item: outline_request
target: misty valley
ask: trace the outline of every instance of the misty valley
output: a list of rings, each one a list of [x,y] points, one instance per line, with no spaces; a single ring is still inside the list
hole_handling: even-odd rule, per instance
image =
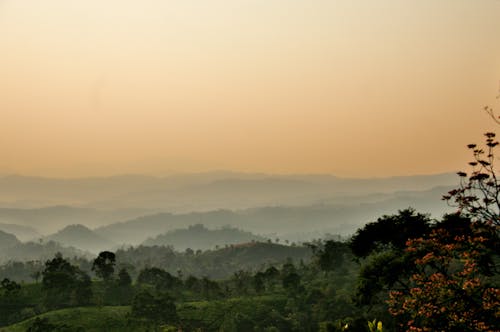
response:
[[[418,284],[412,277],[422,270],[420,247],[409,250],[410,238],[431,241],[437,232],[445,231],[472,240],[474,231],[472,222],[440,198],[448,192],[453,193],[458,177],[454,174],[409,177],[350,179],[319,175],[281,176],[216,172],[159,178],[132,176],[70,180],[65,179],[6,176],[0,179],[0,331],[388,331],[398,331],[409,313],[400,314],[397,307],[403,304],[407,283]],[[481,237],[487,239],[486,248],[497,247],[496,234],[482,228]],[[493,315],[498,308],[493,294],[489,309],[480,311],[480,316]],[[498,253],[487,249],[481,258],[498,263]],[[489,285],[498,283],[498,273],[483,274]],[[497,323],[494,318],[483,318],[488,332]],[[434,246],[451,246],[450,235]]]
[[[500,0],[52,0],[34,1],[0,0],[0,332],[500,332],[500,176],[497,132],[500,124]]]

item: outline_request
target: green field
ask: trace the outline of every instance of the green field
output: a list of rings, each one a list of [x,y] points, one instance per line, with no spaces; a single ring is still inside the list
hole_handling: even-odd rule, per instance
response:
[[[48,318],[51,323],[56,324],[64,324],[71,325],[71,331],[123,331],[128,330],[126,325],[127,321],[125,317],[130,310],[129,306],[107,306],[105,307],[82,307],[57,310],[42,314],[36,317],[44,318]],[[31,325],[35,317],[7,327],[0,328],[0,332],[24,332]]]
[[[244,320],[253,325],[264,316],[275,311],[286,303],[286,298],[279,296],[259,296],[261,297],[235,298],[219,301],[207,301],[189,302],[178,305],[178,314],[188,331],[199,329],[203,331],[233,330],[234,324],[239,324],[238,320]],[[52,324],[69,326],[63,331],[147,331],[146,327],[139,323],[132,324],[128,320],[130,306],[104,306],[100,307],[84,307],[70,308],[51,311],[12,325],[0,328],[0,332],[24,332],[32,324],[36,317],[45,318]]]

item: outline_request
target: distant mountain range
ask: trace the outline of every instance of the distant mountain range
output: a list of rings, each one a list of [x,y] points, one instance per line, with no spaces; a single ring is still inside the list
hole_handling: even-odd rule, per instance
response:
[[[15,236],[17,231],[24,234],[32,228],[24,226],[19,227],[11,224],[0,224],[0,228],[9,227],[14,235],[4,231],[0,232],[0,246],[4,258],[25,258],[36,259],[41,256],[61,251],[74,255],[83,255],[92,256],[103,250],[115,250],[123,246],[138,245],[155,246],[172,246],[177,252],[187,249],[211,249],[228,245],[279,238],[283,241],[296,242],[303,242],[333,234],[349,235],[367,222],[375,220],[383,214],[391,214],[410,206],[421,212],[431,212],[435,218],[453,210],[439,198],[450,188],[442,187],[426,191],[405,191],[390,193],[371,194],[362,196],[345,196],[332,203],[326,203],[304,206],[272,206],[246,209],[233,211],[220,209],[211,211],[183,213],[159,213],[140,217],[92,229],[84,225],[74,224],[62,228],[50,235],[38,237],[35,242],[21,243]],[[77,215],[82,209],[69,207],[56,207],[56,211],[66,211],[68,215]],[[32,216],[35,222],[37,219],[33,210],[18,210],[21,216]],[[12,209],[0,209],[0,213],[7,211],[11,217],[15,214]],[[47,210],[53,213],[54,209],[36,209],[37,214]],[[38,221],[51,220],[46,216],[41,215]],[[91,215],[88,209],[83,209],[86,216]]]
[[[53,240],[66,245],[80,244],[79,248],[93,252],[102,248],[109,248],[122,244],[137,245],[148,239],[173,230],[201,223],[211,229],[227,226],[235,227],[268,237],[279,236],[294,241],[303,241],[315,237],[320,237],[326,233],[347,235],[353,233],[357,228],[381,215],[394,213],[398,210],[411,206],[422,212],[430,213],[436,218],[447,212],[453,211],[440,198],[450,187],[440,187],[428,191],[384,193],[359,196],[346,196],[333,200],[326,200],[318,204],[302,206],[269,206],[232,211],[220,209],[216,210],[185,213],[156,213],[113,223],[103,222],[104,214],[97,210],[68,207],[57,207],[37,209],[0,209],[0,220],[8,220],[11,224],[0,224],[0,230],[13,234],[23,241],[43,239]],[[52,231],[52,235],[40,235],[38,229]],[[89,232],[93,225],[108,224],[94,229],[93,235]],[[81,224],[77,227],[67,225]],[[21,224],[15,226],[14,222]]]
[[[195,224],[203,224],[210,228],[215,228],[228,225],[266,236],[274,235],[282,237],[291,241],[306,241],[325,233],[340,234],[351,234],[358,228],[384,214],[396,213],[400,209],[413,207],[421,212],[430,213],[435,217],[441,217],[444,213],[453,211],[441,199],[442,194],[446,192],[448,188],[442,187],[427,191],[419,192],[399,192],[391,194],[381,194],[358,197],[354,196],[342,198],[341,203],[333,204],[321,204],[305,206],[278,206],[254,208],[236,211],[224,210],[218,210],[203,212],[194,212],[182,214],[162,213],[145,216],[127,221],[96,228],[97,233],[117,243],[139,244],[146,239],[178,228],[182,228]]]
[[[411,206],[422,212],[430,212],[435,218],[453,210],[441,200],[441,196],[456,185],[458,177],[453,174],[363,179],[340,178],[330,175],[274,175],[221,172],[158,177],[129,175],[105,178],[57,179],[17,176],[0,176],[0,231],[12,234],[23,242],[34,240],[38,246],[53,241],[62,248],[70,246],[87,253],[95,254],[104,249],[110,250],[123,245],[173,245],[177,251],[188,247],[205,249],[213,246],[279,237],[290,241],[301,242],[325,236],[325,233],[348,235],[366,223],[384,214],[390,214]],[[199,229],[186,229],[190,226],[200,224],[206,226]]]
[[[458,180],[454,174],[445,174],[401,177],[357,179],[353,178],[341,178],[330,175],[275,175],[220,172],[177,175],[165,177],[140,176],[132,175],[101,178],[61,179],[15,176],[0,177],[0,207],[11,208],[36,208],[63,205],[107,211],[120,211],[122,218],[127,210],[129,219],[134,212],[137,216],[155,212],[166,212],[181,213],[219,209],[227,209],[231,210],[273,205],[310,205],[326,200],[335,200],[347,195],[358,196],[376,193],[389,193],[397,191],[417,191],[428,190],[437,186],[454,186]]]
[[[74,224],[83,224],[89,227],[95,227],[133,218],[148,213],[150,210],[121,209],[117,210],[102,210],[60,205],[62,206],[52,206],[40,208],[0,208],[0,230],[4,230],[16,234],[20,239],[27,240],[36,239],[61,229],[66,226]]]

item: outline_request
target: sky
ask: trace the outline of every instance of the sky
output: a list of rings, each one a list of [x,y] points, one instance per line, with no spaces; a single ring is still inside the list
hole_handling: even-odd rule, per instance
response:
[[[365,177],[441,173],[463,169],[470,157],[465,144],[482,141],[482,132],[498,128],[482,109],[486,104],[500,109],[500,49],[500,0],[152,0],[0,0],[0,174],[19,174],[56,177],[104,176],[129,173],[163,175],[175,172],[202,172],[214,170],[273,173],[327,173],[350,177]]]

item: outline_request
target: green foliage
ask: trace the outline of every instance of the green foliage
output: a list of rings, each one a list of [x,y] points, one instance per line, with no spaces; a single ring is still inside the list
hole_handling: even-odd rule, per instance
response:
[[[351,254],[351,251],[349,247],[346,243],[332,240],[327,240],[324,244],[318,245],[311,245],[315,256],[316,262],[322,271],[332,271],[341,268],[344,264],[346,259],[350,258]]]
[[[84,332],[84,329],[80,327],[72,327],[66,324],[53,324],[49,322],[48,318],[42,318],[36,317],[32,323],[27,328],[26,332],[45,332],[49,331],[56,332]]]
[[[154,286],[158,292],[172,291],[182,283],[179,279],[173,276],[169,273],[162,269],[153,267],[154,268],[146,268],[141,271],[137,279],[137,283],[140,285],[142,284]]]
[[[356,233],[352,238],[349,245],[354,255],[364,258],[373,252],[383,250],[387,248],[391,249],[402,250],[405,248],[407,239],[420,237],[430,232],[430,227],[431,221],[428,215],[418,213],[413,209],[409,208],[404,210],[400,210],[397,215],[385,215],[377,219],[377,221],[366,224],[363,228],[358,229]]]
[[[136,272],[129,270],[133,278],[137,277],[137,272],[146,268],[154,267],[162,269],[174,275],[180,270],[185,275],[192,275],[198,278],[206,276],[212,279],[227,279],[240,270],[253,271],[273,265],[278,266],[282,264],[290,257],[295,261],[303,260],[309,262],[312,255],[311,249],[304,246],[295,247],[271,243],[252,242],[243,244],[231,246],[216,250],[208,250],[198,254],[186,252],[175,252],[172,248],[156,246],[152,247],[140,246],[133,248],[116,250],[117,267],[121,264],[127,264],[134,267]]]
[[[177,323],[179,318],[177,312],[175,304],[170,296],[163,294],[153,295],[146,291],[143,291],[137,294],[132,303],[131,314],[133,321],[143,322],[147,324],[157,325],[166,324]]]
[[[4,278],[0,283],[0,290],[3,295],[8,296],[16,295],[20,291],[21,287],[19,284],[14,281],[9,280],[8,278]]]
[[[121,268],[118,274],[118,285],[121,287],[127,287],[131,286],[132,283],[132,279],[130,275],[125,268]]]
[[[114,253],[108,251],[104,251],[99,253],[98,257],[93,261],[92,269],[98,277],[102,278],[103,280],[108,281],[113,277],[115,264],[116,264],[116,257]]]
[[[47,318],[42,318],[36,317],[31,324],[27,329],[26,332],[39,332],[52,331],[57,327],[53,324],[51,324]]]
[[[55,331],[88,332],[97,332],[101,331],[112,332],[132,331],[127,323],[127,315],[130,311],[130,307],[80,307],[76,308],[69,308],[52,311],[7,327],[0,328],[1,332],[24,332],[33,325],[40,327],[39,331],[47,332],[52,330],[48,329],[42,329],[47,325],[56,327]],[[133,331],[144,331],[146,330],[134,327]]]
[[[77,267],[72,265],[58,253],[52,260],[48,260],[45,264],[45,268],[42,274],[42,288],[45,293],[45,304],[51,308],[73,305],[84,305],[89,304],[92,295],[91,286],[91,278]]]
[[[369,321],[368,324],[368,326],[369,332],[383,332],[383,325],[381,321],[377,321],[375,318],[373,321]]]

